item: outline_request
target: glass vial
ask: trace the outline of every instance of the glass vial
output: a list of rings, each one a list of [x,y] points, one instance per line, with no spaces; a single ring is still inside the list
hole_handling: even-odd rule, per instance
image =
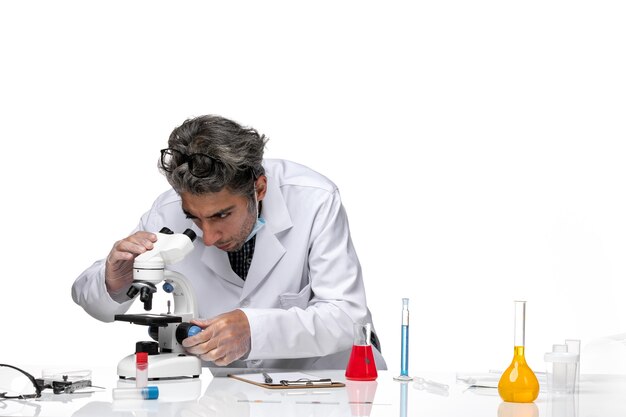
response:
[[[528,403],[532,402],[538,397],[539,391],[539,384],[536,376],[526,362],[525,357],[525,311],[526,301],[515,301],[514,344],[514,355],[511,363],[501,376],[498,386],[498,392],[501,398],[507,402],[522,403]]]
[[[148,352],[136,352],[136,375],[135,380],[137,388],[142,388],[148,385]]]
[[[114,400],[145,400],[158,399],[159,391],[157,386],[148,386],[150,387],[136,388],[117,388],[112,390],[112,396]]]

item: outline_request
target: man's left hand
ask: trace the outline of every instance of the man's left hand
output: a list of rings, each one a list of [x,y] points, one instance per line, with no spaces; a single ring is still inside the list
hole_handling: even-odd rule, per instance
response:
[[[199,334],[184,339],[182,344],[186,348],[187,352],[198,355],[202,360],[211,361],[220,366],[225,366],[244,356],[249,352],[251,345],[251,338],[249,322],[246,315],[240,310],[235,310],[225,313],[208,320],[192,320],[191,323],[197,325],[203,329]]]

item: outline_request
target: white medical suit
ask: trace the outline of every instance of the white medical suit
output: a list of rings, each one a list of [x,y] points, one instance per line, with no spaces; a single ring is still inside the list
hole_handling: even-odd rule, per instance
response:
[[[198,235],[193,252],[182,261],[167,267],[183,274],[191,282],[197,299],[199,318],[210,318],[235,309],[241,309],[248,317],[251,333],[251,350],[244,360],[237,361],[230,366],[247,367],[313,369],[345,369],[353,342],[353,322],[373,322],[367,306],[360,264],[351,241],[347,217],[336,186],[325,177],[301,165],[282,160],[264,160],[267,179],[267,192],[262,204],[262,216],[267,224],[257,233],[254,255],[245,282],[232,270],[227,253],[215,247],[203,245],[201,230],[182,213],[180,197],[172,189],[160,195],[147,213],[143,215],[135,231],[158,232],[163,226],[179,233],[190,227]],[[94,317],[105,322],[113,321],[114,315],[126,312],[133,301],[123,294],[113,299],[106,290],[104,277],[105,259],[95,263],[77,278],[72,288],[73,300]],[[387,369],[383,357],[374,349],[377,369]]]

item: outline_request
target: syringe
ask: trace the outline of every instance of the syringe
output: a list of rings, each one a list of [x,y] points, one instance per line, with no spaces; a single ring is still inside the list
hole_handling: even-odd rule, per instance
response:
[[[412,379],[408,374],[408,362],[409,328],[409,311],[408,307],[409,299],[404,297],[402,300],[402,315],[401,338],[401,374],[393,379],[400,381],[409,381]]]

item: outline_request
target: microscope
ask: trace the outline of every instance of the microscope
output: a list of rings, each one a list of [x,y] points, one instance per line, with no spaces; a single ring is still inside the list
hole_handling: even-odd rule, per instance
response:
[[[194,249],[195,232],[188,228],[182,233],[175,233],[165,227],[157,235],[157,241],[152,249],[136,257],[133,266],[133,282],[127,293],[131,299],[138,295],[146,311],[151,311],[153,294],[157,291],[156,285],[164,281],[163,290],[173,295],[174,310],[173,314],[169,311],[163,314],[123,314],[115,315],[115,320],[129,322],[134,324],[148,326],[150,336],[157,341],[136,342],[136,352],[148,352],[149,379],[173,379],[191,377],[197,378],[201,373],[201,361],[198,357],[185,353],[181,343],[185,338],[198,332],[199,328],[188,322],[198,315],[196,299],[189,281],[180,273],[165,269],[166,266],[182,261]],[[134,378],[136,374],[135,354],[131,354],[121,360],[118,365],[117,371],[120,379]]]

